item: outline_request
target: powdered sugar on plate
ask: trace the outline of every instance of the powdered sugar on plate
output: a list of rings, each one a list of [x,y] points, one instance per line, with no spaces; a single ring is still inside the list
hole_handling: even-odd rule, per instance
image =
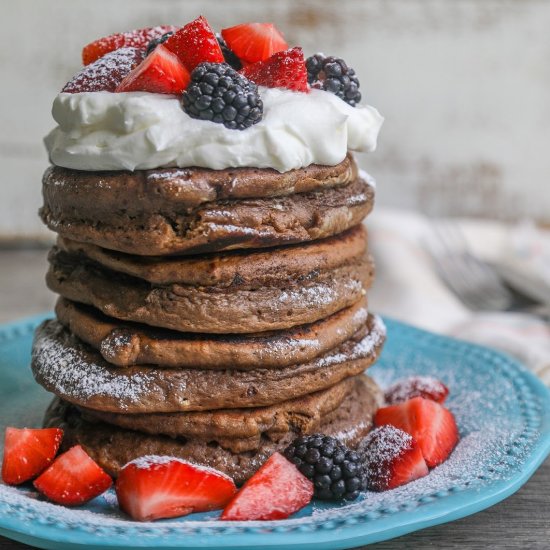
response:
[[[316,501],[296,518],[275,522],[236,522],[231,524],[215,521],[219,513],[213,512],[163,522],[138,524],[132,522],[117,510],[115,494],[112,490],[82,508],[70,509],[43,501],[32,491],[0,485],[0,517],[38,528],[42,524],[64,530],[74,530],[113,540],[120,536],[134,535],[147,538],[150,544],[165,535],[176,547],[175,540],[181,546],[184,537],[212,535],[230,537],[239,529],[238,533],[275,533],[282,529],[286,534],[293,530],[344,529],[348,523],[365,523],[365,532],[375,529],[377,518],[394,515],[392,525],[400,525],[400,513],[418,509],[433,502],[439,502],[446,513],[492,495],[501,494],[505,488],[514,486],[519,476],[531,473],[536,465],[533,449],[542,443],[538,432],[542,420],[548,416],[548,407],[533,384],[513,362],[488,350],[428,334],[390,321],[388,343],[380,361],[369,372],[384,387],[403,377],[421,374],[440,378],[452,391],[446,403],[456,416],[461,436],[459,444],[445,463],[431,471],[428,476],[394,490],[379,493],[365,492],[354,504],[338,505]],[[463,493],[460,502],[452,499],[454,493]],[[186,544],[192,543],[192,539],[185,538]],[[431,522],[429,513],[424,521]]]

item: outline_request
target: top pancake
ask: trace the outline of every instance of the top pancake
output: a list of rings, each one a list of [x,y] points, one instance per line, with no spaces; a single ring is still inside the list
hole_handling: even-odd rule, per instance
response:
[[[374,200],[374,185],[369,176],[358,177],[354,162],[349,157],[335,167],[312,166],[282,174],[268,169],[230,169],[215,171],[203,169],[169,170],[106,173],[82,172],[52,166],[43,177],[44,204],[41,210],[42,221],[63,237],[113,250],[144,256],[178,254],[194,254],[246,248],[259,248],[311,241],[338,234],[358,224],[371,211]]]

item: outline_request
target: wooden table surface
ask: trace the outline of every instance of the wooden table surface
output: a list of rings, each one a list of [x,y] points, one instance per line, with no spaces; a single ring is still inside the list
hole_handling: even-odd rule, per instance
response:
[[[519,549],[550,550],[550,462],[549,458],[525,486],[508,499],[487,510],[452,523],[427,529],[386,542],[369,546],[374,550],[403,550],[431,548],[437,549],[484,550]],[[31,315],[52,308],[54,298],[46,289],[43,281],[46,268],[45,250],[23,250],[19,251],[0,251],[0,323]],[[0,550],[20,550],[31,547],[0,537]]]

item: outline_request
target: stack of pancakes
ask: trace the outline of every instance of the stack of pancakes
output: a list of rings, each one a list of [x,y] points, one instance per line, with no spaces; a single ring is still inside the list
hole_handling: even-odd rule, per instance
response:
[[[336,436],[353,448],[370,429],[381,394],[375,383],[363,373],[378,357],[386,335],[381,320],[367,312],[366,292],[373,279],[373,262],[367,252],[367,234],[361,222],[373,207],[374,185],[349,156],[337,166],[312,166],[283,173],[270,169],[161,169],[132,172],[84,172],[53,166],[44,174],[42,219],[59,237],[49,256],[48,286],[60,295],[56,308],[57,319],[41,324],[34,339],[32,368],[38,382],[57,396],[46,414],[46,425],[65,428],[65,446],[80,444],[113,476],[127,461],[146,454],[173,455],[222,470],[242,484],[274,451],[282,449],[299,434],[319,432]]]

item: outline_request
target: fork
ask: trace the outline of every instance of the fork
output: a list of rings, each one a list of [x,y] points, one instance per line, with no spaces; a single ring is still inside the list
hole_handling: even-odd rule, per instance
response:
[[[424,247],[431,257],[437,272],[443,281],[468,308],[475,311],[523,311],[546,317],[549,312],[539,311],[536,307],[536,302],[506,285],[493,267],[473,254],[461,229],[455,222],[447,221],[433,224],[433,238],[424,242]]]

